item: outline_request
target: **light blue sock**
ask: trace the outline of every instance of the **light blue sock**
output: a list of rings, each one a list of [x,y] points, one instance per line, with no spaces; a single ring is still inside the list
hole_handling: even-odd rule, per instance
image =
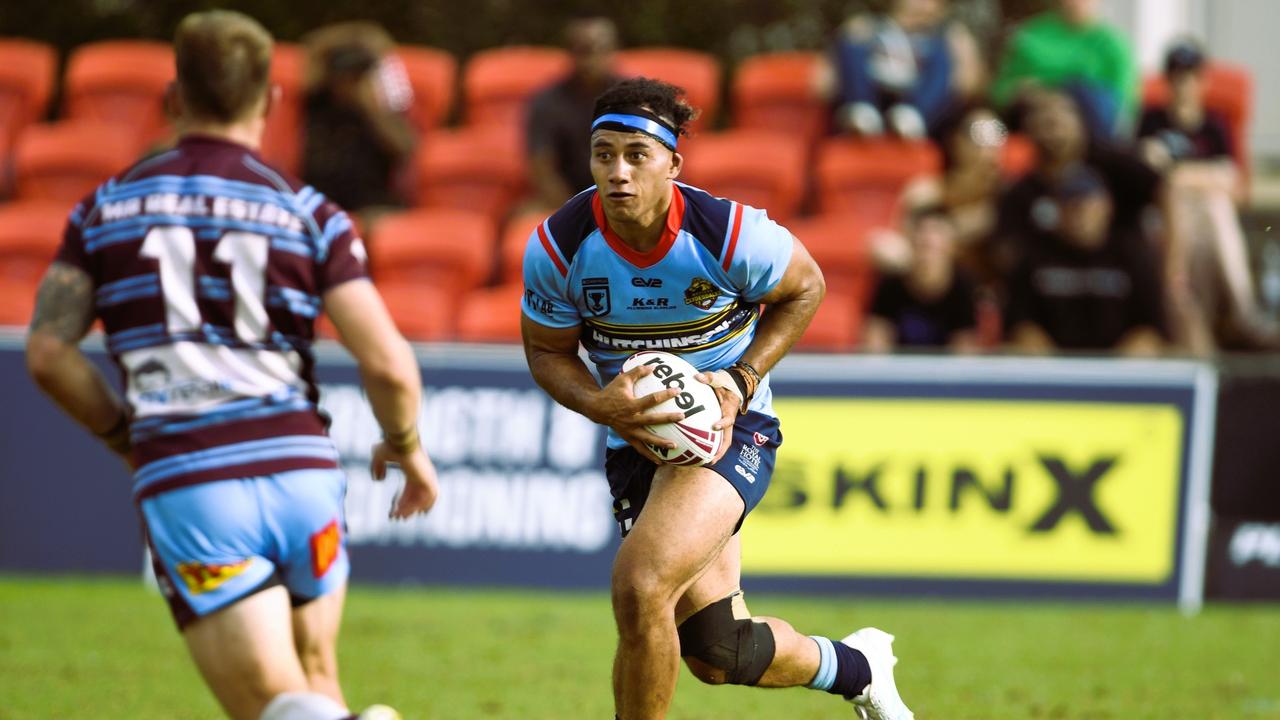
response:
[[[821,636],[809,636],[818,645],[820,652],[820,664],[817,673],[807,687],[817,690],[828,691],[833,687],[837,674],[837,661],[835,649],[831,640]]]

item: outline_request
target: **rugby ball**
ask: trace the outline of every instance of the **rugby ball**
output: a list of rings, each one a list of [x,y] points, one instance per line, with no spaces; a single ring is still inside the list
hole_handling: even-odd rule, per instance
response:
[[[648,430],[675,443],[675,449],[648,446],[665,464],[685,466],[702,466],[715,458],[726,439],[724,430],[713,430],[712,426],[721,418],[720,402],[714,388],[695,379],[698,370],[687,361],[674,354],[658,351],[642,351],[631,356],[623,362],[623,373],[641,365],[651,366],[654,372],[639,379],[634,386],[635,397],[641,397],[670,388],[678,389],[680,393],[658,405],[655,410],[661,412],[684,412],[686,418],[677,422],[647,426]]]

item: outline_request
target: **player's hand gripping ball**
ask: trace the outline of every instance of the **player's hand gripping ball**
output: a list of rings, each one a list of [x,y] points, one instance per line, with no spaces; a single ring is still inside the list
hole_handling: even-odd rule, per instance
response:
[[[622,367],[623,373],[643,364],[653,368],[652,374],[642,377],[635,383],[634,390],[638,398],[669,388],[680,390],[679,394],[652,409],[658,412],[682,412],[686,415],[682,421],[646,426],[650,432],[674,442],[676,447],[672,449],[647,445],[667,465],[702,466],[716,457],[725,439],[723,430],[713,430],[712,426],[721,419],[721,405],[713,387],[695,379],[699,371],[687,361],[673,354],[659,351],[642,351],[626,359]]]

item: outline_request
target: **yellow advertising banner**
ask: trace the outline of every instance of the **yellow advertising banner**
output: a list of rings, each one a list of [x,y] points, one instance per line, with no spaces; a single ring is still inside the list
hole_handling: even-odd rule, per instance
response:
[[[785,433],[770,491],[742,528],[744,572],[767,575],[850,575],[1157,584],[1168,582],[1174,571],[1184,432],[1182,413],[1173,405],[1027,400],[846,399],[778,398],[775,403]]]

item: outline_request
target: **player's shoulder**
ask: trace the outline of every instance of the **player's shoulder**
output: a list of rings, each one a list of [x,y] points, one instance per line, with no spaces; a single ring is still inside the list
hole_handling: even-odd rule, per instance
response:
[[[535,235],[539,236],[539,240],[553,245],[566,263],[571,263],[577,252],[587,238],[598,230],[593,204],[597,189],[593,186],[580,192],[571,198],[535,230]]]
[[[676,183],[676,187],[682,198],[685,206],[681,228],[700,243],[715,257],[720,257],[735,232],[740,230],[743,215],[750,207],[725,198],[715,196],[702,189],[682,183]]]

